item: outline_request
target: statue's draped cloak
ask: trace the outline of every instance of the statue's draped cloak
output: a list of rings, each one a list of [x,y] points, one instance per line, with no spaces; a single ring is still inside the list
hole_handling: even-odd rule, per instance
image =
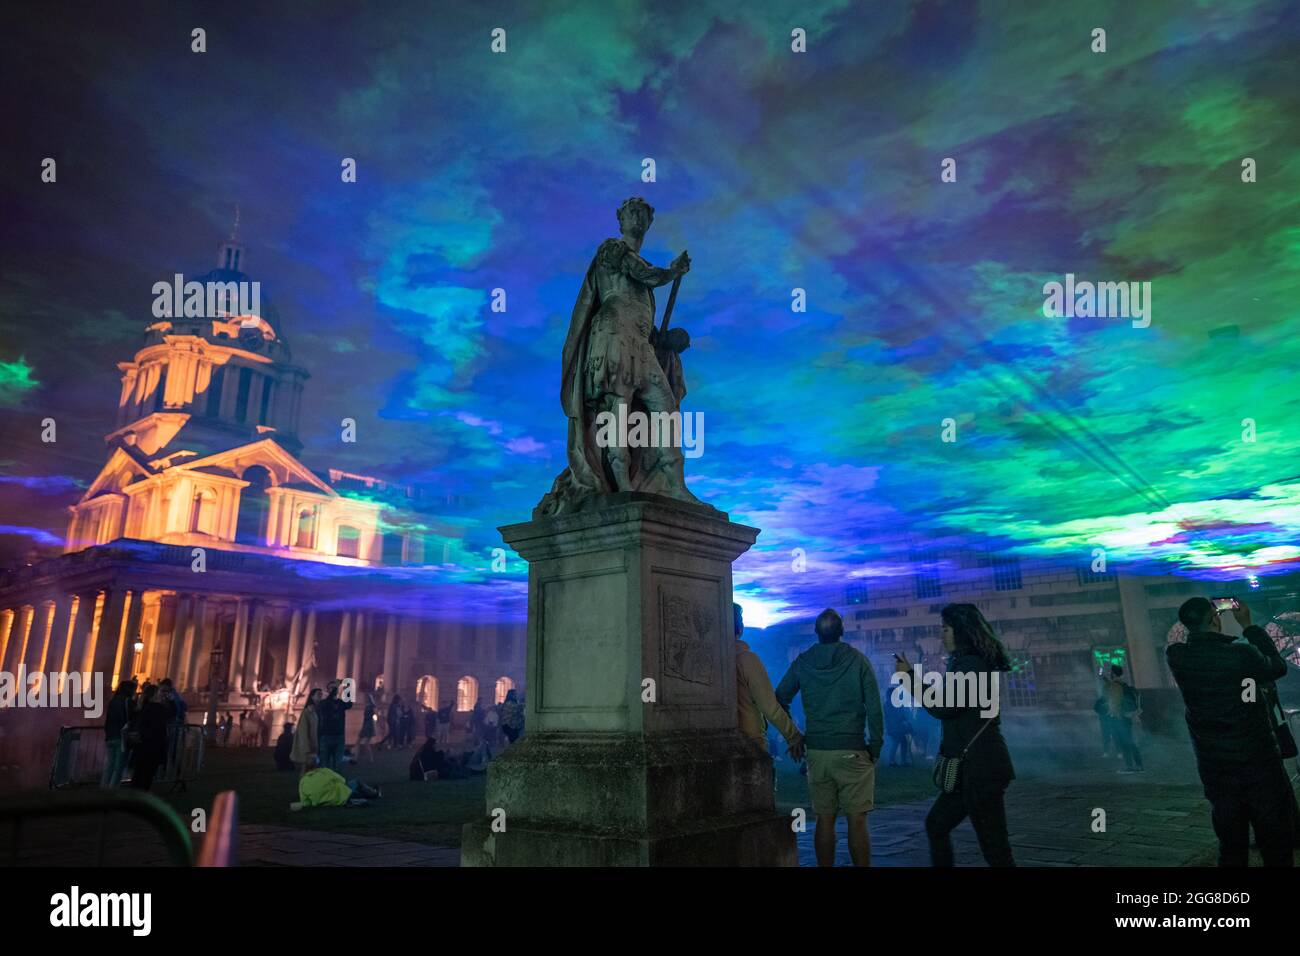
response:
[[[535,513],[550,515],[574,511],[582,499],[594,494],[605,494],[616,490],[607,471],[595,436],[596,396],[587,393],[588,352],[592,320],[601,308],[602,302],[596,279],[596,270],[602,252],[598,249],[588,268],[573,310],[562,354],[562,370],[560,394],[561,405],[568,420],[568,466],[556,479],[551,490],[538,505]],[[655,305],[653,289],[648,289],[652,321]]]

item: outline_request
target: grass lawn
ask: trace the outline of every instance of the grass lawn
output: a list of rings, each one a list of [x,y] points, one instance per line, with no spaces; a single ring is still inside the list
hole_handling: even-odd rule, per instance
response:
[[[275,772],[270,749],[214,748],[207,751],[203,775],[183,793],[170,794],[155,786],[154,793],[168,801],[188,822],[192,808],[210,808],[217,791],[232,789],[238,793],[240,823],[299,827],[315,830],[336,830],[362,835],[409,841],[444,847],[459,847],[462,824],[485,816],[484,775],[465,780],[413,782],[407,778],[411,751],[378,751],[374,764],[347,764],[342,774],[382,787],[383,798],[363,808],[316,808],[290,812],[289,803],[297,799],[297,774]],[[928,765],[907,768],[880,767],[877,779],[877,805],[884,806],[927,798],[935,794]],[[778,765],[777,807],[785,815],[798,806],[809,810],[806,780],[787,760]]]
[[[484,791],[485,777],[481,775],[468,779],[415,782],[408,780],[408,766],[414,751],[377,751],[374,764],[346,764],[341,772],[349,779],[355,777],[382,788],[383,798],[364,807],[312,808],[294,812],[288,806],[297,799],[297,773],[275,771],[271,748],[214,748],[206,751],[203,776],[189,784],[187,792],[170,794],[158,785],[153,793],[165,799],[188,821],[193,807],[210,808],[216,792],[235,789],[239,800],[239,823],[299,827],[315,830],[331,830],[446,847],[459,847],[462,824],[486,815]]]

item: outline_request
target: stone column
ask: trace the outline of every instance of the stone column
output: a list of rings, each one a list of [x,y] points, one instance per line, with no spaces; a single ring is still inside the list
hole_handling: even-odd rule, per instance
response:
[[[250,639],[245,669],[246,686],[251,690],[256,691],[257,687],[257,682],[260,678],[261,664],[264,648],[267,623],[267,605],[262,601],[258,601],[253,608]]]
[[[391,700],[397,680],[397,652],[398,616],[390,613],[387,618],[382,672],[385,695]]]
[[[44,659],[48,651],[48,647],[53,625],[53,618],[56,608],[54,602],[43,601],[35,606],[29,648],[25,662],[29,674],[38,673],[44,670]]]
[[[179,689],[184,686],[182,668],[189,658],[185,653],[185,640],[189,617],[192,611],[193,599],[190,595],[178,592],[175,596],[175,608],[172,631],[166,668],[166,676],[172,677],[175,687]]]
[[[1151,630],[1144,579],[1123,574],[1116,576],[1122,615],[1127,639],[1129,671],[1128,677],[1135,688],[1160,688],[1172,685],[1172,676],[1156,646]]]
[[[228,687],[231,693],[237,693],[243,690],[242,682],[245,653],[247,643],[249,616],[249,605],[246,600],[240,599],[237,605],[234,630],[230,656],[228,678]]]
[[[143,613],[140,632],[144,647],[140,663],[141,673],[147,676],[149,680],[156,682],[169,674],[157,674],[158,669],[166,665],[166,658],[160,654],[161,637],[159,633],[159,627],[161,611],[161,592],[151,591],[144,594]]]
[[[287,650],[285,678],[286,682],[292,682],[298,674],[301,664],[302,656],[302,634],[303,616],[301,608],[295,606],[292,611]]]
[[[8,657],[4,661],[0,661],[0,670],[16,673],[24,658],[35,609],[29,605],[22,605],[17,611],[13,634],[9,643]]]
[[[211,646],[207,638],[213,633],[213,629],[206,626],[206,618],[208,610],[208,595],[200,594],[194,597],[192,610],[187,624],[182,665],[185,671],[185,681],[190,689],[199,689],[200,664],[204,653],[210,653]]]
[[[4,609],[0,614],[0,670],[3,667],[11,637],[14,631],[14,627],[17,614],[15,609]]]
[[[176,687],[193,687],[193,675],[190,668],[190,662],[194,655],[195,638],[200,632],[201,624],[199,620],[200,596],[189,596],[184,607],[183,621],[179,620],[174,624],[174,632],[179,628],[180,634],[175,655],[175,673],[171,675]],[[178,618],[182,609],[178,608]]]
[[[66,595],[66,610],[61,621],[56,618],[55,635],[57,643],[56,656],[51,663],[62,675],[67,673],[72,663],[72,652],[76,635],[78,621],[85,601],[82,596],[74,593]],[[59,681],[59,690],[63,685],[63,680]]]
[[[125,622],[120,631],[117,648],[114,658],[111,685],[115,686],[120,678],[130,676],[129,672],[134,654],[134,644],[139,634],[143,607],[143,590],[135,589],[130,592]]]
[[[365,612],[358,612],[356,616],[352,663],[349,674],[354,680],[358,691],[362,690],[364,657],[364,651],[368,631],[369,617]]]
[[[82,594],[74,627],[70,665],[75,661],[75,665],[83,674],[91,669],[92,638],[101,592],[94,590]]]
[[[775,811],[771,758],[738,730],[732,605],[732,562],[752,545],[758,532],[707,506],[688,506],[650,495],[608,495],[605,507],[501,528],[504,540],[529,562],[527,733],[488,766],[485,817],[464,827],[462,865],[796,865],[791,821]],[[507,831],[493,832],[491,815],[498,807],[506,813]]]
[[[304,630],[302,649],[302,663],[300,668],[310,659],[312,667],[319,671],[323,669],[320,663],[315,657],[315,653],[317,634],[317,611],[313,607],[308,613]]]
[[[338,652],[335,669],[335,673],[330,676],[341,678],[349,675],[353,613],[352,611],[344,611],[341,619]]]
[[[42,653],[42,659],[39,669],[45,671],[48,663],[48,669],[62,671],[66,669],[63,663],[70,633],[75,594],[59,594],[56,599],[54,614],[51,629],[51,635],[47,643],[46,651]]]
[[[114,663],[124,623],[128,593],[126,587],[114,586],[108,593],[93,637],[92,664],[87,670],[104,674],[103,680],[108,681],[114,669]]]

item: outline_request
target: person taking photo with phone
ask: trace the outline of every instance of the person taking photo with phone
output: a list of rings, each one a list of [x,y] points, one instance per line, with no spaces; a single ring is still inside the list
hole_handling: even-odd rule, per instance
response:
[[[1219,866],[1236,867],[1248,865],[1251,827],[1265,866],[1293,866],[1293,793],[1283,765],[1278,735],[1261,686],[1285,677],[1288,668],[1265,630],[1252,624],[1249,608],[1239,600],[1195,597],[1182,604],[1178,618],[1188,630],[1187,642],[1168,645],[1166,658],[1186,705],[1185,715],[1219,846]],[[1243,640],[1222,633],[1222,610],[1229,610],[1243,629]]]

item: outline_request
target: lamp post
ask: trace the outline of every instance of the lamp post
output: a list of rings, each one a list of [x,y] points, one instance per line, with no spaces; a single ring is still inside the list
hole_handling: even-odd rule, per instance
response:
[[[134,654],[131,670],[132,676],[140,673],[142,662],[142,656],[145,646],[143,640],[138,636],[133,644]]]
[[[215,638],[210,655],[210,664],[208,688],[208,710],[205,724],[207,736],[210,741],[215,741],[216,724],[217,695],[224,656],[224,649],[219,640]]]

